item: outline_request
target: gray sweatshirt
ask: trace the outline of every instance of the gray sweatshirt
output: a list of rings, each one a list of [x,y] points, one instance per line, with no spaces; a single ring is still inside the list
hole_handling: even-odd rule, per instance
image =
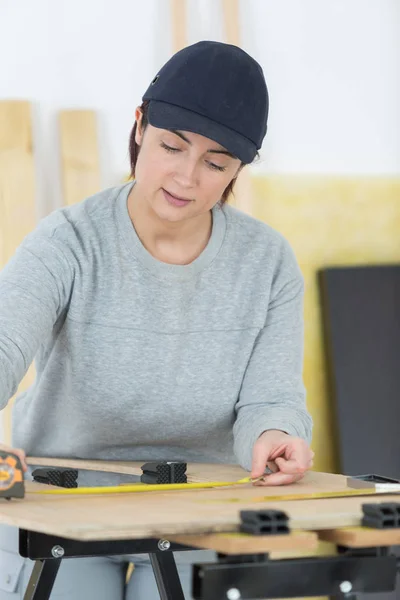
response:
[[[214,206],[212,234],[204,251],[189,265],[169,265],[154,258],[141,243],[128,214],[127,201],[132,182],[103,191],[75,205],[52,211],[24,240],[0,274],[0,409],[6,406],[34,358],[37,376],[33,386],[18,395],[13,408],[12,444],[31,455],[114,460],[172,460],[196,462],[237,462],[250,471],[254,442],[265,429],[280,429],[310,441],[312,422],[306,407],[302,376],[303,354],[303,279],[290,246],[282,236],[266,224],[230,206]]]

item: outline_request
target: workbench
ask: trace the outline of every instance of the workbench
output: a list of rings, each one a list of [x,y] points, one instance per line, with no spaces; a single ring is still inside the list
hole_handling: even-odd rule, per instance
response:
[[[62,560],[74,557],[149,553],[161,598],[165,600],[184,600],[173,554],[176,550],[211,549],[217,552],[218,561],[193,565],[192,595],[195,599],[210,600],[256,598],[280,598],[322,596],[339,596],[348,599],[361,592],[385,592],[395,590],[398,561],[391,547],[400,544],[400,528],[380,529],[361,527],[364,504],[396,503],[397,496],[390,494],[344,497],[333,497],[348,489],[345,476],[309,471],[302,480],[292,485],[276,487],[261,487],[251,483],[199,490],[160,491],[93,495],[50,495],[36,493],[50,487],[33,481],[25,481],[26,496],[22,499],[0,500],[0,522],[20,528],[20,555],[36,561],[25,596],[26,600],[48,600]],[[212,465],[190,463],[187,468],[187,482],[235,481],[250,474],[235,465]],[[290,532],[270,533],[267,526],[261,536],[241,533],[242,511],[251,511],[255,514],[285,514]],[[112,471],[134,476],[140,476],[142,463],[116,463],[58,460],[55,464],[69,467]],[[330,542],[335,552],[321,555],[321,542]],[[41,459],[43,465],[52,466],[51,459]],[[312,497],[323,494],[329,497]]]

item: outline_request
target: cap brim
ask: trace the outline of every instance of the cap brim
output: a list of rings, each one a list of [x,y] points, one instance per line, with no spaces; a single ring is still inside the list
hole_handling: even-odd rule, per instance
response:
[[[234,156],[247,164],[253,161],[257,153],[257,148],[251,141],[240,134],[202,115],[175,105],[155,100],[151,100],[149,104],[147,116],[149,124],[158,128],[188,131],[202,135],[218,143]]]

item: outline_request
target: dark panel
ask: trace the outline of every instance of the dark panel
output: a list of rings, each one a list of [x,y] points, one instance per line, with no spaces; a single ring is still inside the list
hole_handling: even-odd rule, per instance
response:
[[[328,369],[329,373],[331,400],[336,412],[337,441],[341,472],[345,474],[375,473],[392,477],[400,478],[400,266],[373,266],[369,267],[329,268],[320,273],[321,294]]]
[[[373,473],[400,478],[400,266],[375,266],[367,267],[328,268],[320,272],[320,283],[327,369],[329,381],[329,390],[336,420],[331,427],[335,431],[340,472],[350,475]],[[393,593],[357,594],[357,600],[400,600],[400,579],[398,575],[396,589]],[[400,547],[395,547],[396,556],[400,556]]]

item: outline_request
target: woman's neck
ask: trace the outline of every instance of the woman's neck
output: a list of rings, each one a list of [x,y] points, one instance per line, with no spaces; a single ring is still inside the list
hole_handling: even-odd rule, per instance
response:
[[[203,251],[207,245],[212,231],[212,212],[210,211],[193,218],[177,222],[172,222],[161,219],[144,199],[140,195],[138,188],[133,185],[128,198],[128,211],[135,230],[142,244],[153,257],[164,263],[184,265],[193,262]]]

